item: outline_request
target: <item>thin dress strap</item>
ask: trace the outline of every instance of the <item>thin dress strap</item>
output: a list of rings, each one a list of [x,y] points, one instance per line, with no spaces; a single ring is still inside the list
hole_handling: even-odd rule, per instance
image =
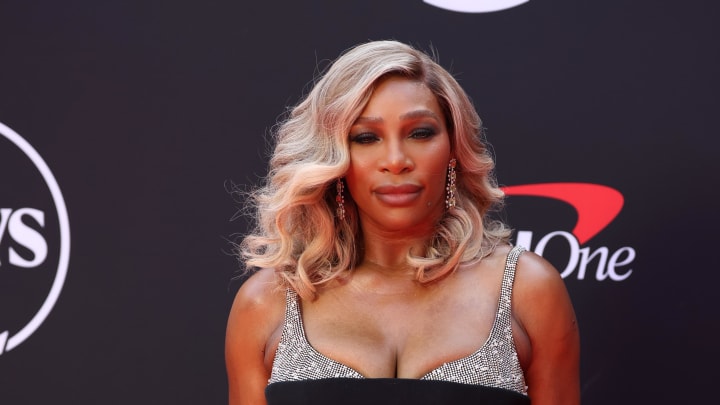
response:
[[[524,249],[520,246],[512,248],[507,257],[501,286],[501,290],[494,322],[487,340],[477,351],[464,358],[445,363],[436,369],[427,374],[423,379],[452,381],[467,384],[472,384],[490,386],[512,390],[527,396],[527,391],[523,371],[520,365],[515,346],[512,331],[511,304],[512,289],[517,261]]]
[[[364,378],[361,374],[351,368],[322,355],[311,346],[306,337],[302,319],[298,294],[293,290],[288,288],[286,296],[286,307],[284,324],[280,342],[276,351],[269,383],[282,381],[307,380],[325,378]]]

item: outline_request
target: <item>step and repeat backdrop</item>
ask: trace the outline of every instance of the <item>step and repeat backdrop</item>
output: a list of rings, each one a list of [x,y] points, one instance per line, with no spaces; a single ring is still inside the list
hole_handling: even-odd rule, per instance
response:
[[[269,148],[267,134],[283,112],[310,88],[313,77],[348,47],[370,40],[397,39],[434,52],[472,97],[497,160],[497,175],[508,196],[504,216],[514,229],[514,241],[548,258],[561,271],[577,310],[582,335],[582,395],[584,404],[705,403],[715,399],[718,316],[718,250],[720,165],[718,135],[720,6],[713,1],[429,0],[267,1],[26,1],[4,0],[0,6],[0,404],[222,404],[227,402],[223,347],[226,320],[233,297],[241,282],[233,278],[239,268],[228,243],[246,230],[247,221],[237,215],[241,205],[228,190],[256,186],[266,169]]]

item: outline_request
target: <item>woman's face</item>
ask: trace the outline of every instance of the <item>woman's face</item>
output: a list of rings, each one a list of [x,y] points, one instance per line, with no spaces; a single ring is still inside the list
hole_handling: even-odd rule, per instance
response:
[[[390,77],[381,81],[376,87],[368,103],[350,130],[350,166],[346,176],[347,188],[358,208],[363,230],[373,226],[380,231],[431,232],[444,211],[445,191],[447,168],[451,155],[450,141],[445,118],[435,96],[423,83],[400,77]]]

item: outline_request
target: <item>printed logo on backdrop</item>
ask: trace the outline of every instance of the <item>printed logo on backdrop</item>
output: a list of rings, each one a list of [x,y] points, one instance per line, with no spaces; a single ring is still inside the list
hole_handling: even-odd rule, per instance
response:
[[[564,268],[559,269],[563,278],[573,277],[579,280],[591,277],[598,281],[610,280],[623,281],[631,275],[633,270],[629,267],[636,257],[636,250],[629,246],[623,246],[615,249],[605,246],[594,248],[584,245],[609,225],[619,215],[624,203],[624,196],[615,189],[602,185],[586,183],[545,183],[502,187],[507,196],[523,196],[547,198],[568,203],[577,212],[577,221],[572,231],[555,230],[541,236],[530,230],[518,230],[515,243],[542,256],[550,248],[560,247],[567,255],[567,263]]]
[[[0,355],[15,348],[36,332],[52,310],[60,294],[67,274],[70,248],[69,222],[66,206],[56,179],[43,159],[27,141],[9,127],[0,122]]]
[[[422,0],[426,3],[436,7],[452,11],[467,13],[483,13],[500,11],[521,5],[528,2],[530,0]]]

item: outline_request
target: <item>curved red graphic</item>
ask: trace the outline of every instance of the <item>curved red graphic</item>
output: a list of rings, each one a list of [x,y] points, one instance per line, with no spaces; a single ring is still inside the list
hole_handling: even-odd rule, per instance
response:
[[[521,185],[501,187],[507,196],[530,196],[551,198],[559,200],[569,204],[575,209],[578,215],[578,220],[572,232],[580,244],[585,243],[602,230],[618,215],[622,208],[624,201],[622,194],[615,189],[602,185],[587,183],[544,183],[538,184]]]

